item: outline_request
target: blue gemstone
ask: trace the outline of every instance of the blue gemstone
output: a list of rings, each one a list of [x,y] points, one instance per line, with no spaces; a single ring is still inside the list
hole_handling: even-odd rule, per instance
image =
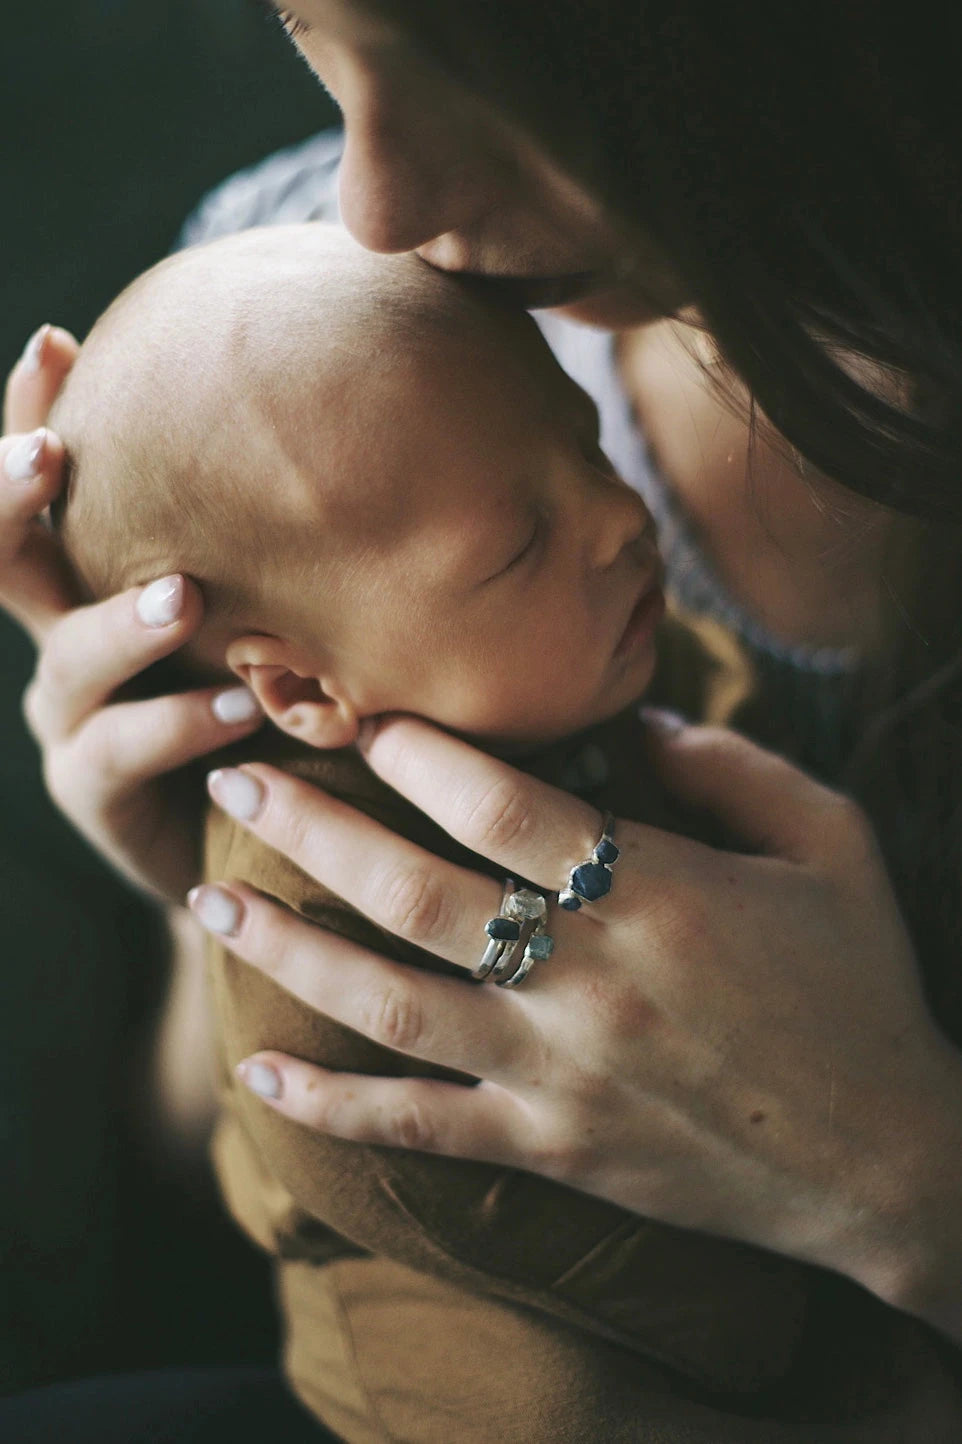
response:
[[[520,924],[516,921],[499,916],[490,920],[485,926],[485,931],[492,939],[500,941],[517,941],[520,936]]]
[[[611,890],[612,874],[601,864],[588,862],[576,867],[571,876],[570,887],[587,901],[595,901],[606,895]]]
[[[526,950],[527,956],[535,960],[543,960],[550,957],[554,948],[554,941],[552,937],[546,934],[535,934],[529,941]]]
[[[594,851],[595,858],[599,863],[611,865],[620,857],[620,850],[610,839],[605,837],[600,840]]]
[[[560,893],[558,901],[561,908],[571,911],[576,911],[580,909],[582,905],[582,899],[569,892]]]

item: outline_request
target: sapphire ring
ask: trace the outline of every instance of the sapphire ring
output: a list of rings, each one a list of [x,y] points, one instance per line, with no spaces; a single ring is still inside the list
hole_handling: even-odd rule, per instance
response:
[[[590,858],[572,868],[565,886],[558,895],[559,906],[567,911],[578,911],[585,902],[595,902],[608,894],[612,884],[612,867],[621,854],[613,839],[615,821],[611,812],[605,812],[601,836],[592,853]]]
[[[514,879],[506,878],[500,912],[485,925],[488,942],[480,962],[470,974],[473,979],[482,981],[492,975],[499,986],[517,987],[528,974],[535,961],[549,957],[554,948],[553,939],[546,933],[547,907],[545,897],[527,887],[515,891]],[[520,962],[512,967],[520,951]]]

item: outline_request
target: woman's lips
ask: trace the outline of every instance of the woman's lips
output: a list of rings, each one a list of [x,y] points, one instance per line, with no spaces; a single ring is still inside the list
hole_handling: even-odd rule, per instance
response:
[[[648,584],[637,601],[630,614],[627,623],[613,654],[615,658],[623,656],[643,642],[649,642],[665,611],[665,595],[658,579]]]
[[[527,310],[544,309],[570,305],[596,290],[599,283],[598,273],[591,271],[544,277],[514,276],[501,276],[468,271],[453,271],[448,273],[478,286],[500,300]]]

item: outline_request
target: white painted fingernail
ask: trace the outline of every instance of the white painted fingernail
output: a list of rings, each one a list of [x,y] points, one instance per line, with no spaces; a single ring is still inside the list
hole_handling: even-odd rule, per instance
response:
[[[667,737],[673,736],[679,733],[690,724],[684,715],[672,709],[643,706],[638,709],[638,716],[643,722],[658,734]]]
[[[243,908],[239,900],[223,888],[215,884],[207,884],[192,889],[187,898],[189,907],[204,927],[215,934],[226,936],[236,935],[243,917]]]
[[[282,1078],[278,1071],[266,1063],[245,1061],[236,1068],[237,1075],[244,1084],[259,1097],[276,1100],[281,1097],[283,1089]]]
[[[35,479],[42,472],[48,434],[46,428],[42,428],[20,439],[8,452],[4,463],[6,473],[9,479],[15,482],[27,482]]]
[[[41,326],[29,339],[20,360],[20,365],[26,374],[37,374],[41,369],[46,341],[50,334],[52,329],[49,323]]]
[[[213,698],[211,708],[216,718],[225,725],[235,725],[248,722],[263,714],[254,694],[246,686],[239,686],[223,691]]]
[[[184,580],[182,576],[176,575],[160,579],[148,585],[137,600],[136,609],[139,618],[147,627],[156,628],[168,626],[180,618],[184,604]]]
[[[255,778],[235,768],[217,769],[208,775],[207,782],[208,789],[215,802],[230,815],[240,821],[247,822],[255,820],[262,807],[264,799],[264,788]]]

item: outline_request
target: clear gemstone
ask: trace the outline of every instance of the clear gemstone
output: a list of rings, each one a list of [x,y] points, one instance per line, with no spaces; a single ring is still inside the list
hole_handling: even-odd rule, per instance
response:
[[[522,889],[512,894],[508,899],[505,909],[507,915],[520,921],[543,921],[547,915],[546,903],[544,897],[530,889]]]

